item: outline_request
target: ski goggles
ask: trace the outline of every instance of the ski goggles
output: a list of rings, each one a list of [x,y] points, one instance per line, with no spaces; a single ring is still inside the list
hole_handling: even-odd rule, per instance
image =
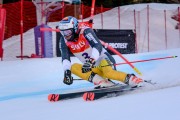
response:
[[[65,39],[70,40],[73,34],[73,29],[67,29],[69,30],[64,30],[60,32],[63,34],[63,35]]]

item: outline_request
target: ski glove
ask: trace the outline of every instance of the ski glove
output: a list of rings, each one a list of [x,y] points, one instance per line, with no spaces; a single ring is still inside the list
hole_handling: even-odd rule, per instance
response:
[[[85,62],[82,67],[82,73],[86,73],[92,70],[93,67],[95,63],[95,60],[92,58],[91,58]]]
[[[64,78],[63,82],[68,85],[71,85],[73,82],[73,77],[71,75],[71,71],[70,70],[66,70],[64,73]]]

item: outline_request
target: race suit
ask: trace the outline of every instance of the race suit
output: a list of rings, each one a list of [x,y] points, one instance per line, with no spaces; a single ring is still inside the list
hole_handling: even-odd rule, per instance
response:
[[[125,78],[127,74],[123,72],[118,71],[114,70],[116,69],[115,67],[108,64],[114,64],[115,62],[114,58],[110,55],[102,45],[94,32],[91,28],[84,28],[82,29],[81,29],[79,34],[75,42],[71,41],[67,41],[63,36],[60,38],[60,47],[62,58],[63,67],[64,71],[67,70],[71,70],[72,73],[81,78],[85,80],[88,80],[91,74],[91,72],[93,72],[99,75],[105,79],[110,79],[117,80],[123,82],[124,82]],[[76,63],[75,63],[71,65],[70,54],[70,52],[74,54],[83,64],[90,58],[93,58],[96,62],[95,61],[95,66],[102,66],[106,66],[106,67],[92,68],[92,71],[86,73],[82,73],[82,64]],[[105,65],[109,65],[108,67]]]

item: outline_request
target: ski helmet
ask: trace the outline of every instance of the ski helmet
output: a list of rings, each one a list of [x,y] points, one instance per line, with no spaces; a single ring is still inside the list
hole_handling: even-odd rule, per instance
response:
[[[75,17],[69,16],[64,18],[60,21],[59,25],[58,29],[59,28],[61,33],[64,37],[66,40],[70,41],[74,41],[75,33],[77,34],[78,32],[78,21]]]
[[[73,29],[76,34],[78,30],[78,21],[75,17],[69,16],[64,18],[60,21],[59,26],[59,28],[61,31],[71,29]]]

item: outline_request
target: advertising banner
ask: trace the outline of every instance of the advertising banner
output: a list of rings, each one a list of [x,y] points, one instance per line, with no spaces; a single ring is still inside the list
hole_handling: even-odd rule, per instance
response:
[[[107,43],[122,54],[130,54],[135,53],[135,32],[134,34],[133,30],[116,30],[100,29],[96,29],[94,30],[98,38],[106,43]],[[111,54],[115,54],[113,53],[112,52],[108,50],[108,52]]]
[[[52,32],[50,31],[42,32],[41,33],[40,28],[51,28],[48,26],[43,24],[38,26],[37,25],[34,29],[35,41],[35,47],[36,55],[41,56],[46,58],[50,58],[53,57],[53,53],[52,38]]]

